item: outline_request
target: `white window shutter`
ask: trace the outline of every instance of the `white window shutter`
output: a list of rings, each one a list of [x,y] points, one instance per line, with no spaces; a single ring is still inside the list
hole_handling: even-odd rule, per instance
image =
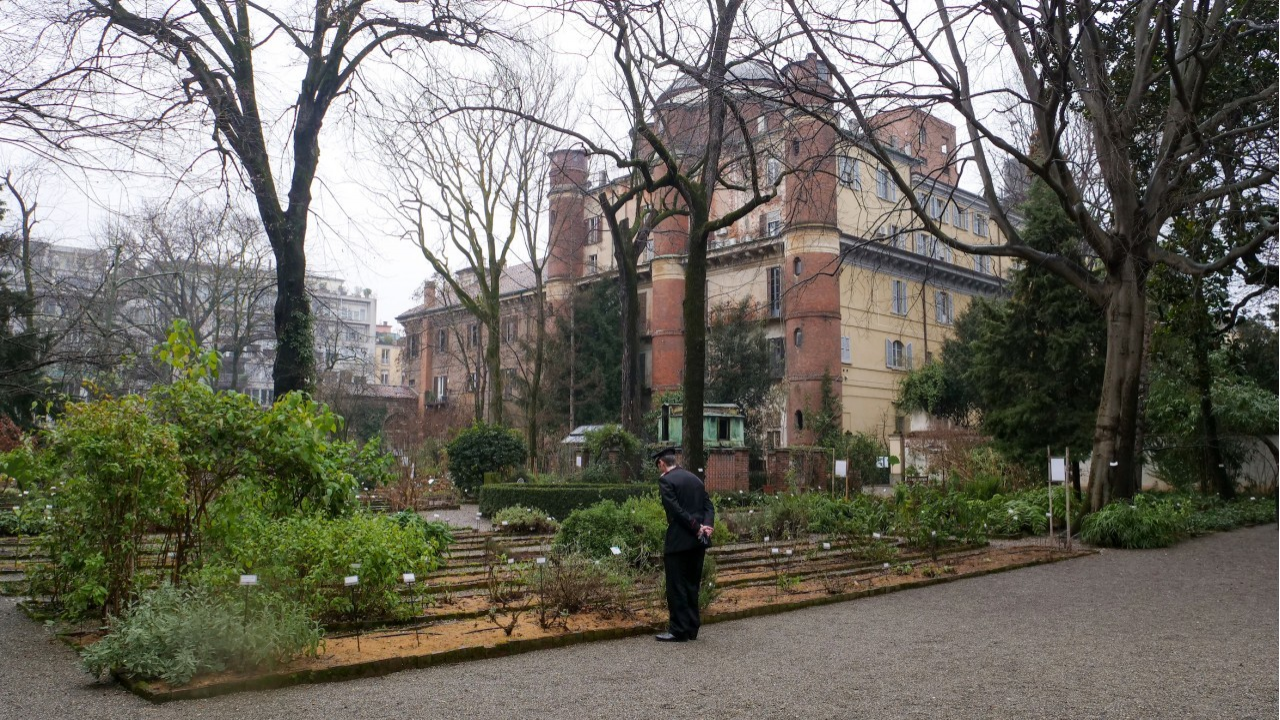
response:
[[[886,339],[885,344],[885,363],[886,367],[893,367],[893,344],[891,339]]]
[[[905,361],[905,365],[906,369],[913,369],[912,350],[912,343],[907,343],[906,346]]]

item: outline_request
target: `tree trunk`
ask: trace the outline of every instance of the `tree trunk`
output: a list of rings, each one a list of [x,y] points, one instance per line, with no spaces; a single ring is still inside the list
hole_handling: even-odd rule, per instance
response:
[[[306,261],[303,246],[303,233],[300,227],[296,233],[290,232],[281,239],[271,238],[277,265],[277,295],[274,308],[274,322],[277,340],[276,356],[273,368],[273,381],[275,397],[280,398],[293,391],[311,393],[314,388],[315,355],[313,318],[306,288]]]
[[[638,275],[626,249],[619,246],[618,239],[615,235],[615,255],[619,270],[619,292],[621,297],[622,333],[621,421],[623,429],[638,436],[641,431],[640,403],[641,379],[642,370],[639,361],[639,349],[640,345]]]
[[[1091,510],[1096,511],[1113,500],[1133,497],[1136,490],[1139,462],[1137,445],[1139,400],[1144,343],[1146,307],[1145,270],[1135,266],[1136,260],[1131,256],[1124,261],[1124,267],[1109,280],[1106,308],[1107,332],[1106,362],[1092,449],[1089,490]]]
[[[1214,410],[1212,395],[1212,376],[1209,341],[1212,333],[1209,316],[1204,297],[1202,283],[1197,279],[1193,310],[1196,314],[1196,331],[1192,340],[1196,368],[1195,377],[1196,387],[1199,397],[1199,410],[1207,449],[1208,473],[1217,494],[1225,501],[1235,498],[1235,485],[1226,470],[1221,450],[1219,432]]]
[[[705,479],[704,411],[706,360],[706,282],[707,278],[706,255],[706,216],[690,218],[689,248],[683,309],[685,357],[683,387],[684,391],[682,452],[685,468]]]
[[[496,425],[504,425],[505,420],[503,390],[504,380],[502,376],[500,345],[501,338],[499,330],[500,322],[500,313],[497,298],[492,298],[492,315],[484,324],[487,334],[485,349],[485,366],[488,376],[488,395],[487,422]]]
[[[535,470],[539,469],[537,463],[539,457],[541,398],[541,387],[546,335],[546,298],[541,269],[535,267],[536,324],[534,354],[532,376],[528,385],[526,428],[527,428],[529,466]]]

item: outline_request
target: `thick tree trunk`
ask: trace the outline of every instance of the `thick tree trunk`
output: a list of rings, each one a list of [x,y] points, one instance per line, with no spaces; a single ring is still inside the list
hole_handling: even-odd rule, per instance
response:
[[[682,447],[684,467],[701,477],[705,477],[705,451],[703,425],[704,413],[706,361],[706,282],[707,278],[705,217],[691,217],[683,315],[685,340],[683,423]]]
[[[1089,491],[1090,509],[1096,511],[1113,500],[1132,497],[1136,491],[1140,465],[1138,454],[1138,417],[1144,344],[1146,305],[1145,271],[1136,267],[1134,259],[1128,259],[1121,271],[1108,280],[1108,300],[1105,308],[1108,332],[1105,367],[1101,399],[1099,403],[1091,460]]]
[[[499,333],[500,319],[499,309],[495,298],[493,305],[493,313],[490,322],[485,323],[487,334],[485,350],[485,365],[488,376],[488,397],[487,420],[490,424],[503,425],[505,421],[503,390],[504,380],[502,376],[500,344],[501,338]]]
[[[274,322],[277,340],[276,356],[273,368],[273,381],[275,397],[280,398],[293,391],[311,393],[314,389],[315,359],[313,318],[306,286],[306,261],[304,249],[304,228],[300,227],[294,232],[284,231],[285,237],[271,239],[277,266],[277,295],[274,308]]]
[[[641,431],[640,403],[641,377],[642,370],[639,361],[639,346],[640,342],[638,276],[635,266],[627,262],[626,250],[615,246],[615,257],[619,262],[619,292],[621,297],[622,333],[621,421],[624,429],[633,434],[639,435]]]

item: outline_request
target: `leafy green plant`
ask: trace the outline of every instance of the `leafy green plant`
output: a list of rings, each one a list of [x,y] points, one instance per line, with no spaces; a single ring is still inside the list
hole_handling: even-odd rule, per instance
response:
[[[491,517],[505,507],[518,506],[538,509],[559,520],[567,518],[572,511],[589,506],[604,500],[622,502],[629,498],[655,493],[656,485],[628,484],[588,485],[569,483],[547,485],[508,483],[484,485],[479,491],[479,509],[486,517]]]
[[[525,443],[517,433],[500,426],[478,422],[472,426],[461,431],[447,446],[448,463],[450,474],[455,486],[469,495],[473,495],[489,473],[502,473],[513,469],[523,462],[526,456]]]
[[[1126,502],[1113,502],[1086,517],[1081,528],[1080,539],[1090,544],[1108,547],[1139,549],[1166,547],[1174,544],[1186,535],[1186,525],[1180,509],[1166,499],[1140,494],[1130,504]]]
[[[508,533],[554,533],[560,526],[544,512],[536,509],[513,506],[498,511],[493,517],[494,525],[499,532]]]
[[[144,679],[158,678],[173,685],[183,685],[198,675],[229,670],[255,670],[274,667],[302,655],[316,655],[324,634],[301,605],[255,587],[250,593],[233,594],[200,587],[177,588],[166,585],[146,592],[124,614],[113,620],[110,633],[83,651],[82,662],[88,671],[97,677],[113,670]]]
[[[408,572],[423,576],[439,568],[448,543],[447,534],[433,529],[434,524],[405,522],[393,517],[357,514],[335,519],[313,516],[272,521],[263,518],[247,521],[240,540],[222,549],[219,559],[203,573],[205,581],[231,583],[241,573],[257,574],[262,586],[304,604],[312,617],[327,622],[357,617],[366,619],[396,617],[406,611],[398,591],[401,574]],[[352,588],[343,587],[343,577],[357,575],[360,583]]]
[[[586,433],[584,437],[584,448],[590,457],[593,465],[602,465],[611,469],[623,480],[638,480],[637,472],[643,460],[644,448],[641,440],[616,424],[607,424]]]
[[[52,467],[64,480],[45,548],[55,563],[34,578],[40,591],[53,595],[72,615],[83,615],[98,610],[107,615],[121,612],[134,588],[134,576],[139,566],[144,533],[164,524],[177,511],[182,499],[182,479],[179,447],[171,428],[151,422],[142,399],[134,395],[121,398],[69,405],[58,424],[44,436]]]

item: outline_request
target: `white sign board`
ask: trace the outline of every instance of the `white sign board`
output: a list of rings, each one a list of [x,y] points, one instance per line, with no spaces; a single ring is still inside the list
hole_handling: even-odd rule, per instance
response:
[[[835,476],[842,478],[847,477],[847,461],[843,460],[835,460]]]
[[[1050,458],[1050,481],[1054,483],[1066,482],[1066,469],[1065,458]]]
[[[890,458],[887,456],[881,456],[877,458],[876,467],[882,469],[890,467]]]
[[[402,577],[404,584],[412,584],[416,581],[416,577],[414,573],[404,573]]]
[[[344,586],[353,586],[358,584],[359,580],[358,576],[352,575],[354,576],[346,576],[344,579]]]
[[[240,585],[245,586],[257,585],[258,581],[257,575],[240,575]]]
[[[581,468],[582,466],[582,457],[581,455],[577,455],[576,457],[575,455],[575,466]]]

